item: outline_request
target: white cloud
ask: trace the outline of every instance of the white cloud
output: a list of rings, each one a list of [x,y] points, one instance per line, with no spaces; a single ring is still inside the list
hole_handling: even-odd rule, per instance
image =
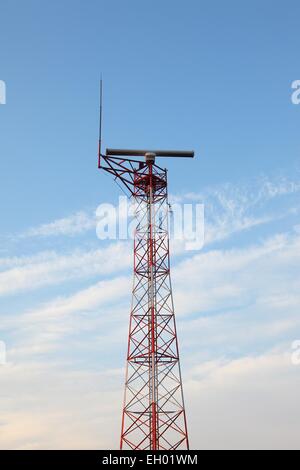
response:
[[[179,261],[172,270],[178,328],[182,355],[191,442],[194,448],[281,448],[299,448],[300,417],[297,404],[300,381],[299,367],[291,366],[287,343],[299,337],[300,275],[300,234],[294,231],[233,249],[221,249],[199,253]],[[0,448],[117,448],[123,387],[123,370],[111,370],[124,360],[130,303],[131,276],[120,276],[120,270],[131,265],[131,251],[128,244],[113,244],[101,250],[77,251],[63,256],[51,251],[29,256],[0,259],[0,267],[7,269],[0,274],[0,294],[14,293],[71,280],[115,274],[115,278],[95,283],[72,294],[58,297],[21,312],[2,316],[2,326],[9,334],[8,354],[9,364],[0,370],[0,388],[4,398],[0,403],[2,435],[0,441]],[[244,208],[259,205],[263,200],[297,192],[298,185],[265,183],[258,195],[246,196],[220,198],[224,218],[216,210],[209,239],[223,238],[256,225],[266,223],[274,217],[267,211],[265,215],[250,214]],[[71,225],[65,230],[58,224],[50,224],[36,235],[81,233]],[[265,352],[285,342],[285,349]],[[101,372],[92,370],[91,362],[102,368]],[[70,370],[70,356],[73,370],[78,366],[78,371]],[[75,352],[83,353],[79,360]],[[56,362],[51,364],[52,356]]]
[[[113,442],[118,442],[119,424],[119,417],[115,411],[115,404],[121,400],[122,393],[120,384],[123,378],[120,374],[112,374],[108,371],[72,371],[58,363],[39,364],[35,363],[22,363],[17,366],[8,366],[1,369],[0,380],[0,385],[2,397],[0,407],[1,417],[0,430],[0,449],[95,449],[108,448]]]
[[[288,201],[288,208],[270,207],[270,203],[274,200],[284,200],[285,197],[289,197],[297,196],[300,191],[300,173],[296,171],[293,179],[283,176],[275,177],[271,179],[266,176],[247,184],[237,184],[233,185],[228,183],[214,187],[209,187],[198,193],[193,192],[178,196],[171,196],[172,201],[184,203],[189,201],[205,203],[205,244],[206,246],[226,239],[233,235],[252,229],[258,226],[266,224],[283,219],[293,214],[297,214],[299,210],[299,201],[295,197],[291,203],[297,205],[293,208]]]
[[[260,245],[238,250],[217,251],[202,253],[178,263],[173,270],[173,280],[176,315],[181,322],[180,329],[184,348],[198,350],[203,352],[203,348],[210,349],[213,345],[226,347],[226,343],[234,344],[241,352],[244,348],[269,339],[276,340],[283,332],[290,332],[300,325],[298,310],[300,303],[299,253],[300,241],[298,234],[273,237]],[[46,352],[60,349],[64,343],[63,338],[68,338],[76,331],[80,336],[94,329],[95,332],[105,331],[105,337],[100,340],[112,345],[117,337],[120,343],[125,342],[130,301],[131,275],[102,281],[68,296],[60,297],[21,314],[12,316],[6,315],[2,317],[2,329],[13,330],[19,339],[16,345],[10,352],[16,360],[22,354],[34,356]],[[100,341],[96,333],[91,342]]]
[[[57,257],[56,251],[44,251],[36,254],[30,255],[31,256],[26,255],[6,257],[0,258],[0,269],[6,269],[14,267],[37,263],[51,260]]]
[[[96,220],[94,214],[83,211],[80,211],[76,213],[71,215],[64,218],[58,219],[52,222],[40,225],[40,226],[31,228],[29,229],[21,235],[22,238],[27,237],[45,237],[61,235],[68,236],[76,235],[81,234],[89,230],[96,228]]]
[[[34,320],[34,321],[46,319],[53,317],[59,317],[72,314],[76,312],[85,311],[90,311],[101,305],[109,304],[115,301],[119,301],[123,296],[128,294],[128,289],[130,286],[130,277],[119,277],[111,280],[102,281],[67,297],[59,298],[48,303],[44,306],[36,309],[26,314],[26,320]]]
[[[300,238],[296,235],[288,235],[284,234],[269,238],[260,245],[240,249],[222,250],[216,250],[198,254],[184,261],[173,269],[174,290],[177,309],[180,315],[190,315],[196,312],[201,313],[217,309],[224,310],[247,304],[252,301],[276,295],[298,296],[297,290],[299,286]]]
[[[262,176],[254,180],[238,184],[226,183],[216,186],[205,188],[200,193],[192,192],[177,196],[177,195],[171,197],[176,201],[194,200],[199,201],[208,200],[212,203],[217,204],[223,208],[227,212],[231,211],[232,213],[243,212],[252,207],[256,207],[260,204],[264,204],[266,201],[283,196],[297,194],[300,192],[300,175],[299,170],[295,170],[293,177],[289,177],[282,175],[271,178],[267,176]]]
[[[290,195],[297,195],[300,191],[300,178],[299,171],[295,170],[293,179],[283,175],[271,178],[263,176],[250,184],[231,184],[227,183],[216,187],[209,187],[198,193],[192,192],[181,195],[171,195],[170,199],[174,202],[182,202],[196,201],[206,204],[207,230],[206,243],[227,238],[230,234],[245,230],[260,224],[266,223],[279,216],[275,214],[267,214],[257,217],[252,212],[273,199]],[[31,228],[21,234],[19,238],[36,237],[67,236],[79,235],[96,228],[96,211],[79,211],[75,213],[60,219]],[[125,217],[125,208],[123,205],[120,209],[120,218]]]
[[[81,336],[92,333],[94,341],[105,341],[106,336],[111,344],[119,337],[120,331],[124,334],[125,320],[129,316],[130,289],[131,281],[130,277],[120,277],[99,282],[68,296],[59,297],[36,308],[16,315],[2,315],[2,331],[14,331],[14,344],[8,344],[8,361],[18,362],[25,357],[29,359],[49,352],[56,353],[64,347],[64,339],[75,333]],[[123,299],[128,297],[128,305],[120,312],[120,305]],[[119,319],[123,317],[124,323],[120,325]],[[70,348],[72,348],[72,342],[69,342]],[[90,348],[95,345],[85,345]],[[125,310],[128,315],[123,315]],[[102,332],[105,333],[101,339]]]
[[[11,294],[21,291],[37,289],[47,285],[56,284],[60,284],[63,282],[78,279],[82,279],[97,275],[108,275],[115,272],[119,272],[130,266],[131,260],[130,252],[128,244],[124,243],[117,243],[101,249],[87,251],[77,250],[70,254],[66,255],[60,255],[53,252],[47,253],[42,253],[35,256],[7,259],[3,260],[1,265],[14,265],[7,270],[0,272],[0,296]]]
[[[185,389],[189,434],[192,448],[201,449],[299,449],[300,411],[298,404],[298,394],[300,383],[299,367],[291,365],[290,356],[283,351],[271,351],[258,356],[247,356],[234,360],[217,357],[211,361],[186,371]],[[123,370],[108,370],[96,371],[89,368],[85,370],[71,370],[68,365],[59,363],[47,364],[28,363],[15,366],[8,366],[0,373],[0,385],[3,398],[0,405],[1,415],[0,449],[118,449],[123,386]]]
[[[299,439],[300,425],[300,409],[298,405],[298,392],[300,384],[300,369],[291,364],[290,355],[284,351],[264,354],[260,356],[248,356],[232,361],[217,359],[194,369],[189,372],[185,387],[192,448],[203,449],[300,449]]]

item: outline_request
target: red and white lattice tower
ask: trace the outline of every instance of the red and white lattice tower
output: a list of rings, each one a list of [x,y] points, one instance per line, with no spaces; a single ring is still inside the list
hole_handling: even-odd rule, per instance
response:
[[[135,201],[137,219],[134,244],[134,279],[132,292],[125,386],[120,445],[120,449],[129,450],[171,450],[188,449],[189,445],[180,366],[178,345],[170,273],[168,214],[167,170],[157,165],[155,161],[156,157],[192,157],[194,152],[130,150],[107,149],[105,155],[99,154],[99,167],[108,172],[121,183]],[[144,157],[141,160],[127,157]]]

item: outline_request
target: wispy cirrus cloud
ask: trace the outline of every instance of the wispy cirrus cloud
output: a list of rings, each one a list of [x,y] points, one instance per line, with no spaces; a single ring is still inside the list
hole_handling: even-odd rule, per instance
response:
[[[33,256],[25,257],[14,257],[0,260],[0,265],[10,267],[0,273],[0,296],[12,294],[28,290],[35,290],[47,285],[51,285],[60,284],[71,280],[88,278],[96,275],[101,276],[106,276],[115,272],[124,270],[130,266],[131,257],[128,244],[124,243],[112,244],[105,248],[93,250],[85,251],[79,249],[67,254],[62,255],[55,252],[44,252]]]
[[[16,256],[0,258],[0,295],[9,295],[28,290],[35,290],[44,286],[59,284],[77,279],[85,279],[97,275],[105,276],[129,267],[131,262],[130,242],[114,242],[108,247],[85,251],[81,249],[76,249],[66,254],[53,251],[45,251],[27,256]],[[242,232],[288,217],[292,212],[294,216],[298,211],[285,206],[281,209],[281,213],[275,212],[267,206],[267,201],[298,193],[300,185],[296,177],[292,179],[281,177],[273,180],[263,177],[256,186],[252,184],[237,187],[230,185],[222,185],[217,188],[209,189],[202,194],[188,194],[183,197],[182,201],[191,199],[205,202],[205,244],[206,248],[215,243]],[[77,214],[27,231],[27,236],[43,236],[68,235],[81,233],[95,226],[94,215],[81,212]],[[171,240],[172,254],[185,254],[185,242]]]
[[[95,216],[94,211],[80,211],[66,217],[55,220],[52,222],[46,223],[29,229],[20,235],[21,238],[34,237],[68,236],[79,235],[88,231],[96,228],[96,220]]]
[[[298,311],[300,304],[300,276],[297,269],[300,264],[300,239],[298,233],[287,233],[265,239],[262,243],[238,249],[216,250],[191,256],[176,263],[172,271],[177,318],[182,322],[181,328],[187,339],[188,347],[196,346],[201,338],[202,344],[206,344],[209,337],[212,344],[215,338],[220,345],[220,330],[224,343],[230,339],[243,350],[243,341],[258,340],[277,337],[300,326]],[[36,338],[28,337],[27,344],[34,344],[37,353],[45,349],[45,343],[50,350],[53,344],[68,336],[81,329],[80,320],[82,314],[89,317],[90,329],[105,329],[108,340],[116,337],[116,330],[110,328],[113,323],[122,329],[127,327],[127,318],[129,310],[131,275],[122,277],[118,276],[98,282],[67,296],[60,296],[15,316],[5,315],[2,319],[2,327],[16,331],[24,329]],[[118,321],[121,304],[123,322],[119,326]],[[233,323],[240,328],[231,331]],[[97,319],[95,327],[94,311]],[[128,304],[124,305],[125,298]]]
[[[214,250],[194,255],[183,261],[173,269],[173,279],[177,286],[175,293],[176,304],[180,314],[190,314],[218,310],[223,310],[246,304],[254,297],[257,302],[257,297],[264,297],[279,294],[284,294],[289,287],[289,294],[296,293],[299,286],[300,280],[295,274],[300,258],[300,236],[296,233],[286,233],[269,237],[259,244],[255,245],[247,245],[243,248],[236,248],[224,250]],[[281,272],[282,276],[279,280],[277,273]]]
[[[300,303],[300,240],[296,222],[298,185],[276,180],[247,188],[228,185],[208,190],[204,200],[201,195],[192,196],[207,206],[207,244],[203,252],[184,252],[179,246],[177,253],[183,257],[173,259],[172,277],[182,356],[186,399],[188,405],[190,432],[204,448],[215,446],[247,448],[253,433],[257,436],[251,441],[253,446],[271,447],[279,443],[285,448],[298,446],[293,436],[299,429],[297,425],[286,427],[286,423],[292,420],[297,399],[293,387],[299,388],[299,369],[290,366],[289,347],[300,331],[299,309]],[[61,288],[56,294],[53,287],[49,298],[30,307],[17,307],[12,314],[3,312],[1,319],[2,331],[7,338],[8,364],[0,375],[0,388],[11,398],[0,405],[4,435],[0,448],[112,448],[117,440],[119,425],[114,402],[122,402],[123,370],[114,371],[114,365],[121,366],[125,355],[132,276],[126,272],[132,261],[131,244],[114,242],[97,250],[76,249],[68,252],[44,251],[29,255],[2,257],[0,261],[0,293],[12,295],[56,284]],[[90,231],[84,217],[81,230],[71,217],[64,230],[57,224],[45,224],[50,228],[31,232],[33,237],[66,237]],[[211,246],[214,241],[225,239],[251,229],[254,236],[237,246],[234,237],[231,244]],[[265,233],[258,229],[283,216],[287,212],[293,208],[295,217],[283,228],[278,224]],[[67,294],[61,294],[63,282],[77,280]],[[274,420],[275,429],[264,416],[265,411]],[[272,210],[272,201],[281,207],[282,212]],[[210,417],[218,415],[218,426]],[[278,429],[286,429],[284,440]],[[23,392],[21,402],[18,392],[21,388]],[[95,276],[105,278],[96,283]],[[77,282],[84,279],[83,287]],[[15,402],[19,407],[19,413],[15,409]]]
[[[264,176],[250,182],[237,184],[228,183],[214,187],[205,188],[199,193],[192,192],[179,195],[171,195],[170,199],[175,203],[201,202],[205,204],[207,231],[206,243],[228,237],[232,233],[243,231],[261,224],[266,223],[279,215],[275,213],[261,213],[257,215],[252,212],[265,209],[268,202],[280,197],[296,195],[300,192],[300,171],[296,169],[292,178],[282,175],[272,178]],[[91,230],[95,230],[97,221],[95,209],[88,211],[80,211],[65,217],[29,229],[19,235],[20,238],[64,236],[74,236],[83,234]],[[121,209],[121,217],[124,215]],[[215,234],[218,229],[219,235]]]
[[[120,326],[118,320],[122,316],[127,319],[129,312],[128,304],[120,316],[120,307],[125,298],[129,300],[131,277],[120,276],[109,280],[104,280],[77,291],[72,294],[58,297],[50,301],[42,303],[36,307],[22,312],[16,315],[2,315],[2,332],[13,332],[15,340],[14,346],[9,347],[9,359],[15,363],[25,358],[31,358],[50,352],[54,354],[63,349],[65,345],[64,337],[69,339],[70,348],[72,344],[71,335],[91,334],[94,341],[98,341],[102,335],[101,344],[107,336],[111,345],[119,335]],[[124,325],[120,324],[123,332]],[[125,310],[127,314],[123,315]]]
[[[172,199],[176,202],[182,203],[191,201],[204,203],[205,207],[205,246],[225,240],[236,234],[247,231],[254,228],[274,222],[279,221],[291,216],[299,214],[300,208],[299,202],[300,184],[300,172],[296,169],[293,177],[288,177],[284,175],[280,175],[272,178],[264,176],[252,181],[238,184],[227,183],[213,187],[209,187],[198,193],[193,192],[184,194],[181,196],[173,196]]]
[[[264,175],[256,179],[235,184],[231,183],[226,183],[216,186],[212,186],[205,188],[201,191],[197,192],[191,192],[180,195],[175,195],[171,197],[176,201],[182,202],[186,200],[192,200],[201,201],[206,200],[219,207],[223,208],[224,211],[234,213],[242,213],[253,207],[257,206],[275,198],[297,194],[300,192],[300,173],[299,169],[295,169],[293,176],[287,176],[283,174],[271,177]]]

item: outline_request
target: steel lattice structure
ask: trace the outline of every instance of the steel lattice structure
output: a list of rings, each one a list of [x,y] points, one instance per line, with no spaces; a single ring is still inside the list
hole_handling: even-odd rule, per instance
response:
[[[168,199],[167,170],[162,168],[155,163],[155,157],[159,151],[148,153],[144,151],[120,151],[107,149],[106,155],[99,155],[99,166],[120,181],[134,199],[136,204],[136,226],[134,244],[134,279],[132,292],[125,387],[121,434],[120,449],[137,450],[165,450],[188,449],[189,445],[181,376],[170,272],[168,216]],[[119,157],[120,155],[145,155],[145,161]],[[165,156],[193,156],[191,155],[175,155],[167,151]]]

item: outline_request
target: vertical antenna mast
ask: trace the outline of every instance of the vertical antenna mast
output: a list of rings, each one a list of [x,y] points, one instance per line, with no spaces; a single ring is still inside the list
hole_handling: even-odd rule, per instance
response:
[[[103,85],[102,76],[101,74],[100,85],[100,107],[99,126],[99,133],[98,152],[98,168],[100,168],[101,151],[102,137],[102,106],[103,100],[102,93]]]

